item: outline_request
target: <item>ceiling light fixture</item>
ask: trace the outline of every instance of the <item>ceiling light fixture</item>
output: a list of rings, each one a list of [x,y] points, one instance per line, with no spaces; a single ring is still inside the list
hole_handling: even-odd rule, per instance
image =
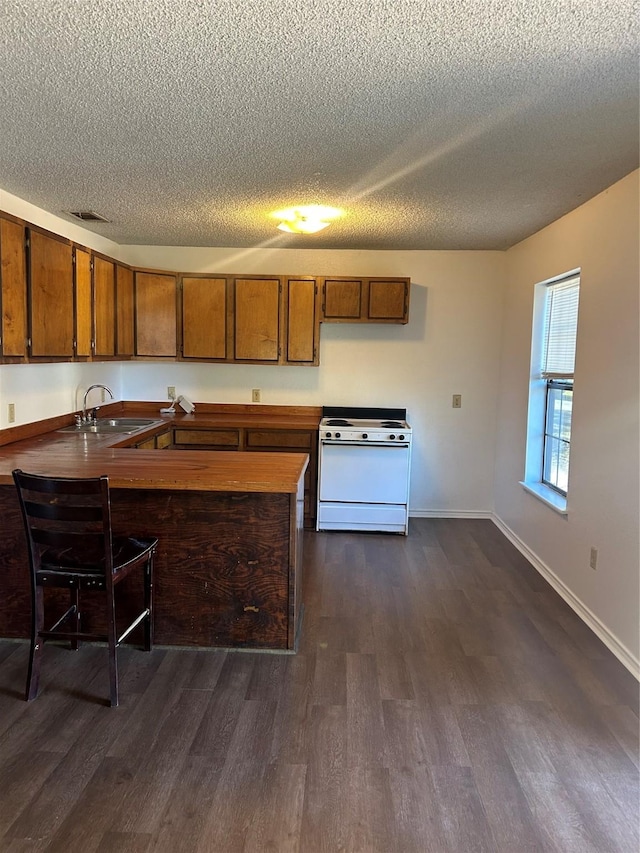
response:
[[[290,233],[313,234],[325,228],[335,219],[342,215],[343,211],[337,208],[320,205],[306,205],[275,211],[272,216],[281,220],[278,229]]]

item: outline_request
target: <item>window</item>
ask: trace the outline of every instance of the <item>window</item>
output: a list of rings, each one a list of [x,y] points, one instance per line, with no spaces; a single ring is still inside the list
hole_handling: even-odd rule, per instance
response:
[[[574,363],[575,358],[580,279],[578,274],[573,273],[536,286],[533,330],[526,470],[523,485],[561,511],[566,510],[566,498],[568,487],[572,416]]]
[[[549,380],[547,384],[545,429],[544,433],[543,452],[542,482],[566,496],[568,483],[572,397],[573,392],[572,383]]]

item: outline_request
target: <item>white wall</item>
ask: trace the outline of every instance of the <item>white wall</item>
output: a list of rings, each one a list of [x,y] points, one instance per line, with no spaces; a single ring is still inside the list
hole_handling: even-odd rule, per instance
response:
[[[494,441],[505,255],[497,252],[393,252],[116,246],[89,232],[0,191],[0,208],[131,264],[194,272],[323,274],[411,276],[412,282],[409,325],[322,325],[320,363],[318,368],[196,364],[167,362],[25,365],[0,365],[0,428],[8,427],[6,402],[16,403],[16,424],[77,410],[86,387],[96,381],[109,385],[119,399],[164,400],[168,384],[198,402],[250,402],[250,388],[261,387],[263,404],[406,406],[414,429],[411,514],[490,514],[493,508]],[[463,394],[463,409],[451,409],[451,395]]]
[[[318,368],[168,363],[132,363],[123,365],[123,384],[130,399],[164,400],[167,385],[176,385],[177,391],[202,402],[251,402],[251,388],[260,387],[264,404],[407,406],[414,433],[411,499],[411,514],[491,513],[492,509],[495,421],[503,284],[504,252],[407,252],[203,249],[131,246],[128,260],[136,265],[195,272],[370,275],[408,276],[412,278],[410,320],[406,326],[322,324]],[[451,409],[451,395],[463,394],[462,410]]]
[[[638,177],[636,173],[508,252],[420,252],[316,251],[120,246],[0,191],[0,208],[125,262],[178,271],[411,276],[412,282],[410,321],[407,326],[323,325],[321,332],[321,365],[309,368],[152,362],[0,366],[0,428],[6,428],[7,402],[16,402],[17,424],[77,410],[86,386],[99,381],[110,386],[118,399],[162,400],[169,383],[198,402],[250,402],[250,388],[261,387],[264,404],[339,404],[407,406],[414,429],[411,514],[489,514],[495,508],[498,522],[629,665],[638,662],[639,429],[638,418]],[[534,283],[581,266],[582,280],[576,372],[569,514],[565,520],[518,486],[523,474],[533,290]],[[599,547],[599,570],[589,569],[589,548]],[[463,394],[463,408],[451,409],[451,394]]]
[[[495,509],[498,518],[529,552],[627,664],[637,663],[639,652],[639,473],[640,469],[639,394],[639,269],[638,176],[637,172],[507,252],[507,273],[496,458]],[[578,267],[582,269],[575,374],[568,516],[563,518],[523,489],[517,482],[523,478],[534,284]],[[598,569],[589,567],[590,546],[599,548]]]

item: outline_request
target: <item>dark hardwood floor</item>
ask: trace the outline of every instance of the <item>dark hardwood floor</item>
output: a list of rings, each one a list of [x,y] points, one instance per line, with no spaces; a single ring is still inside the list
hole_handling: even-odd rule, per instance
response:
[[[411,519],[410,535],[306,533],[305,616],[298,655],[158,649],[149,654],[130,648],[121,652],[121,706],[112,710],[103,704],[109,690],[105,649],[87,645],[76,653],[51,645],[45,649],[40,697],[28,704],[23,701],[27,644],[0,641],[0,850],[4,853],[144,853],[161,850],[170,853],[338,853],[440,853],[561,851],[565,853],[635,853],[638,848],[638,683],[489,521]]]

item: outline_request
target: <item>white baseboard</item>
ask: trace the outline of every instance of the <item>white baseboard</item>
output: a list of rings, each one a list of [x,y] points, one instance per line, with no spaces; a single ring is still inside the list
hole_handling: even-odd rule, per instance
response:
[[[493,519],[493,513],[489,511],[455,510],[414,510],[410,509],[409,513],[409,517],[434,518],[462,518],[479,519],[484,518],[489,519]]]
[[[640,662],[601,621],[541,559],[495,514],[491,512],[490,516],[498,528],[543,577],[547,580],[554,589],[632,674],[640,682]]]

